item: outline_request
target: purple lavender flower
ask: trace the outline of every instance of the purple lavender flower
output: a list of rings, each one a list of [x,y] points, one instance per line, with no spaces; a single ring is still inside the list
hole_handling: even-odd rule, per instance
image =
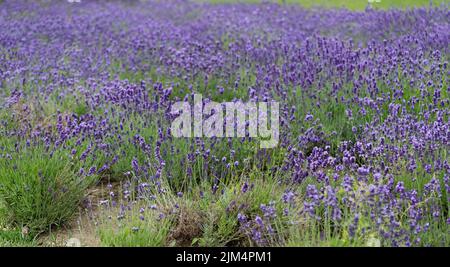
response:
[[[139,166],[138,162],[136,158],[133,158],[132,162],[131,163],[133,169],[135,173],[138,173],[139,167]]]

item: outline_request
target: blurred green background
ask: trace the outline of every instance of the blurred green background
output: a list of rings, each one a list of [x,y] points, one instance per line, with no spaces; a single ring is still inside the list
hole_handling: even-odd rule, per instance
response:
[[[363,10],[369,5],[369,0],[284,0],[286,1],[280,0],[216,0],[211,0],[208,2],[221,3],[225,3],[246,2],[251,3],[268,2],[272,2],[292,4],[299,4],[306,7],[311,7],[318,6],[330,8],[335,7],[344,7],[353,10]],[[390,8],[402,8],[428,6],[431,4],[436,5],[442,5],[440,4],[448,5],[450,2],[450,0],[384,0],[373,0],[370,4],[375,8],[389,9]]]

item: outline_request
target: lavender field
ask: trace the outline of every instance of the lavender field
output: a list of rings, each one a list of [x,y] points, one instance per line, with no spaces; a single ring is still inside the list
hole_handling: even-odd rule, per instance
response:
[[[211,3],[203,1],[13,1],[0,1],[0,246],[198,246],[202,247],[357,246],[450,246],[450,91],[448,62],[450,54],[450,15],[448,2],[411,8],[373,8],[360,9],[305,7],[297,4],[257,3]],[[251,125],[261,122],[261,114],[247,109],[244,136],[176,136],[173,122],[181,114],[174,111],[174,105],[181,102],[193,104],[198,95],[202,96],[199,113],[190,109],[188,116],[211,118],[219,113],[204,108],[212,103],[278,103],[278,113],[272,105],[269,113],[277,118],[269,123],[276,139],[271,148],[261,146],[267,136],[251,135]],[[234,131],[238,123],[223,124]]]

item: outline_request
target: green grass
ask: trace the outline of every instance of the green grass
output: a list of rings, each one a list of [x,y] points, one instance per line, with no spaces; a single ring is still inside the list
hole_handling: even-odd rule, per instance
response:
[[[36,246],[36,242],[28,236],[24,236],[24,235],[20,229],[0,229],[0,247],[29,247]]]
[[[1,204],[4,208],[3,216],[13,227],[27,227],[31,235],[35,235],[48,230],[53,226],[61,225],[72,218],[84,196],[86,188],[92,184],[93,177],[86,177],[78,175],[80,165],[70,161],[64,150],[57,150],[51,155],[42,147],[36,147],[32,149],[23,149],[20,154],[12,154],[11,158],[5,157],[0,158],[0,194]],[[7,143],[2,143],[2,145],[11,146]]]
[[[137,212],[129,217],[131,218],[126,218],[125,221],[117,225],[111,222],[103,225],[99,229],[99,235],[102,245],[110,247],[155,247],[168,246],[168,237],[172,224],[172,222],[168,219],[159,219],[156,214],[149,214],[147,211],[145,221],[140,220]]]

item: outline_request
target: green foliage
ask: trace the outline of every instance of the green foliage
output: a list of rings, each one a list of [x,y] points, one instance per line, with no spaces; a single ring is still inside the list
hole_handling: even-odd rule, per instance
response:
[[[36,244],[34,240],[29,237],[31,236],[25,236],[20,229],[1,229],[0,232],[0,247],[24,247],[35,246]]]
[[[99,230],[99,234],[102,245],[112,247],[157,247],[166,246],[170,245],[167,243],[172,223],[169,219],[160,219],[153,215],[147,214],[145,222],[134,216],[126,221],[119,225],[115,225],[109,224],[109,226],[104,226]]]
[[[94,176],[80,176],[78,173],[79,169],[79,165],[69,159],[63,150],[56,151],[51,155],[42,147],[36,147],[31,150],[22,150],[20,154],[13,154],[11,158],[5,157],[0,158],[0,200],[5,208],[5,215],[9,222],[16,226],[29,228],[31,234],[37,234],[47,230],[54,225],[60,225],[72,218],[84,196],[85,189],[93,182]]]

